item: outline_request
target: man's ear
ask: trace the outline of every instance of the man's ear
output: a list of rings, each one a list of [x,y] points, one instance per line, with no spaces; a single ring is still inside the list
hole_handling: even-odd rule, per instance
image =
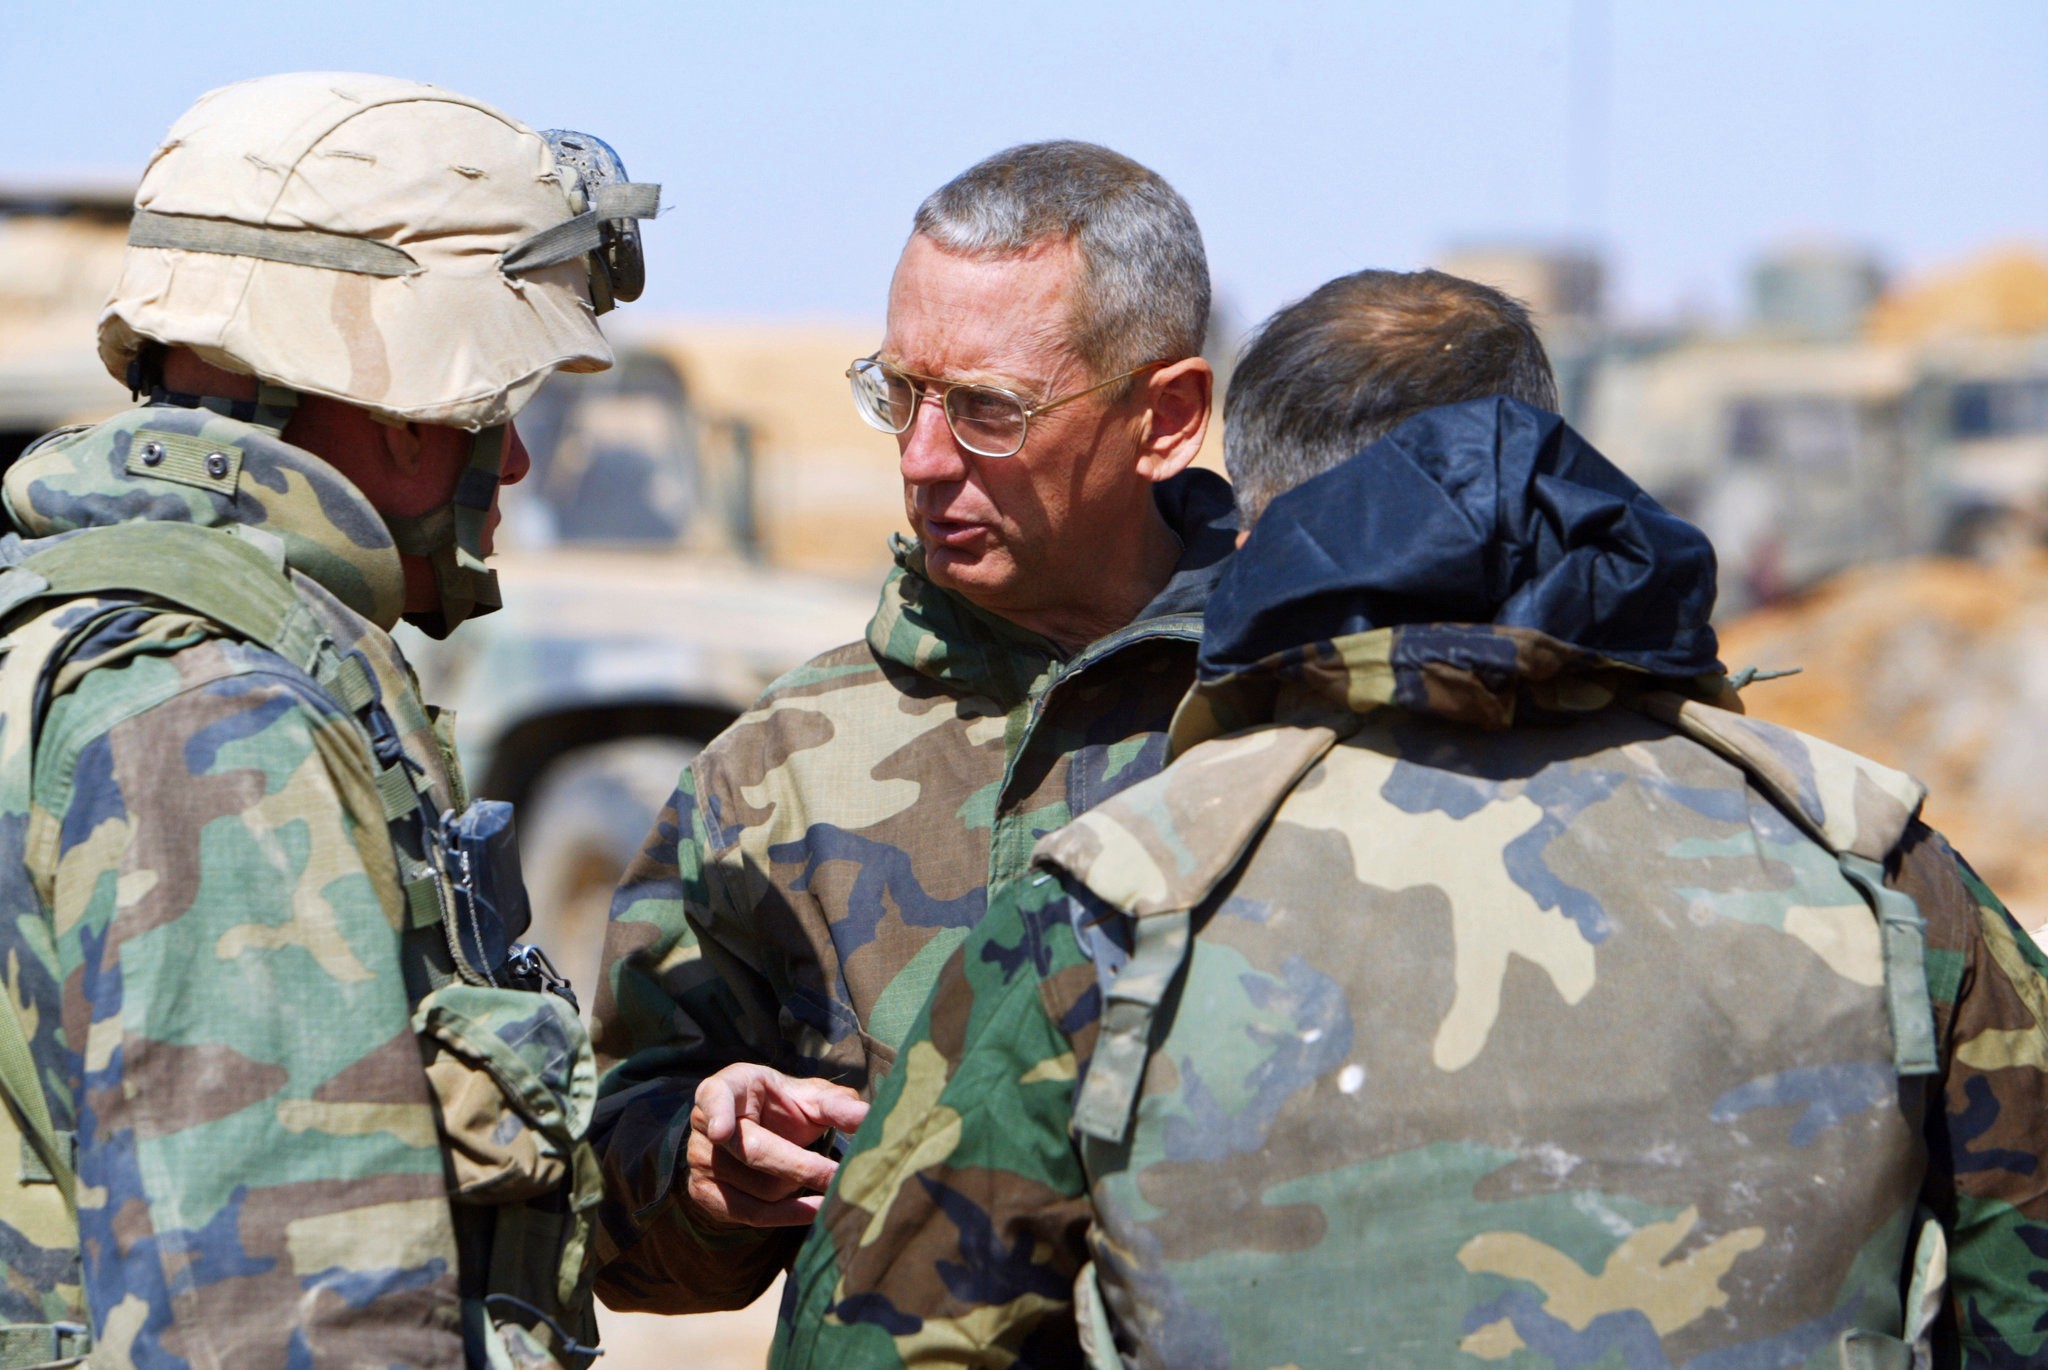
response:
[[[1199,452],[1210,420],[1215,375],[1208,362],[1196,356],[1156,368],[1144,380],[1139,396],[1147,405],[1145,425],[1139,445],[1137,471],[1148,480],[1161,482],[1183,471]]]
[[[377,427],[381,433],[384,453],[388,464],[402,476],[416,476],[421,468],[421,442],[416,426],[410,423],[402,424],[378,423]]]

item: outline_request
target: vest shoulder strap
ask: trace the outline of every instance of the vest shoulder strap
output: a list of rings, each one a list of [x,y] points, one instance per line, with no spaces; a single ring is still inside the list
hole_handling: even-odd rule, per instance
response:
[[[1131,958],[1107,988],[1095,1051],[1074,1109],[1078,1131],[1113,1144],[1123,1141],[1143,1077],[1154,1015],[1185,965],[1192,939],[1191,913],[1231,876],[1295,783],[1327,754],[1340,735],[1334,726],[1266,728],[1203,743],[1183,755],[1168,770],[1107,801],[1037,844],[1033,863],[1069,879],[1133,918]]]
[[[294,589],[284,569],[282,543],[277,537],[252,529],[220,530],[173,522],[141,522],[85,530],[49,542],[26,555],[0,578],[0,608],[8,612],[35,601],[127,593],[146,596],[179,606],[273,652],[311,674],[319,675],[325,634],[313,610]]]
[[[1867,901],[1879,923],[1888,1011],[1893,1037],[1895,1070],[1902,1076],[1929,1075],[1940,1069],[1926,968],[1925,921],[1911,897],[1885,884],[1885,866],[1916,820],[1927,790],[1916,778],[1814,737],[1667,692],[1638,696],[1635,707],[1742,768],[1753,784],[1836,858],[1843,876]]]

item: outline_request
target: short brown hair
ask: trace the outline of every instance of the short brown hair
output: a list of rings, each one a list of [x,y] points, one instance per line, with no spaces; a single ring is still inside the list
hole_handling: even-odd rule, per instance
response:
[[[1526,306],[1494,288],[1432,270],[1409,273],[1368,270],[1334,280],[1267,319],[1237,361],[1225,405],[1225,463],[1236,489],[1241,525],[1248,529],[1274,497],[1355,455],[1409,417],[1429,408],[1502,394],[1553,412],[1559,407],[1554,374]]]

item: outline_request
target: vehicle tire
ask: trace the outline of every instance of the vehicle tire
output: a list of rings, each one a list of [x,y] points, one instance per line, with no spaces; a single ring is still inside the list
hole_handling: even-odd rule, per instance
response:
[[[683,769],[701,749],[701,742],[676,737],[644,735],[573,749],[556,758],[541,772],[518,816],[521,857],[533,915],[526,940],[540,946],[573,986],[586,1018],[595,1003],[609,903],[625,866],[640,852],[656,816],[673,792]]]

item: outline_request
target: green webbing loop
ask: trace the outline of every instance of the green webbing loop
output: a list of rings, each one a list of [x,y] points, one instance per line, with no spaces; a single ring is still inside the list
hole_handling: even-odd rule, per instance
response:
[[[1153,1014],[1184,963],[1190,944],[1190,914],[1186,909],[1134,918],[1133,955],[1108,989],[1096,1046],[1074,1113],[1076,1130],[1112,1144],[1122,1143],[1145,1071]]]
[[[331,669],[332,682],[327,682],[351,713],[359,714],[377,699],[376,686],[358,655],[352,653],[339,659],[339,663]]]
[[[430,870],[425,874],[413,877],[403,882],[410,928],[421,929],[436,926],[444,921],[439,879]]]
[[[1932,1005],[1927,978],[1924,921],[1911,897],[1885,885],[1883,868],[1872,859],[1845,852],[1837,858],[1843,874],[1868,901],[1879,918],[1886,994],[1893,1038],[1895,1070],[1901,1077],[1934,1074],[1939,1070]]]
[[[22,1184],[58,1184],[58,1176],[53,1172],[33,1145],[22,1147],[17,1176]],[[53,1133],[59,1155],[68,1159],[75,1174],[76,1164],[76,1131],[59,1129]]]
[[[76,1183],[69,1146],[63,1142],[51,1118],[42,1082],[17,1011],[10,1005],[0,1004],[0,1089],[14,1106],[24,1136],[62,1195],[75,1228],[76,1221]]]
[[[393,765],[379,769],[374,778],[386,821],[396,821],[410,817],[418,811],[418,792],[404,765]]]
[[[380,277],[401,277],[423,270],[409,254],[391,244],[310,229],[279,229],[223,220],[167,215],[144,210],[133,214],[127,241],[133,246],[245,257]]]
[[[0,1370],[34,1370],[38,1367],[75,1362],[91,1351],[91,1330],[80,1324],[68,1323],[18,1324],[0,1325]]]

